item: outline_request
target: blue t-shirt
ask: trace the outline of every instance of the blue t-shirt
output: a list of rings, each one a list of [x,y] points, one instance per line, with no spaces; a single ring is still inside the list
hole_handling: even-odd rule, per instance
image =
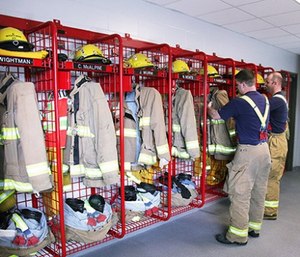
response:
[[[235,119],[237,136],[239,144],[245,144],[256,145],[260,143],[261,122],[256,113],[249,103],[245,99],[240,98],[233,99],[227,104],[218,111],[222,119],[226,120],[232,117]],[[246,95],[251,98],[259,109],[263,117],[265,110],[266,104],[266,100],[263,95],[256,91],[250,91],[244,95]],[[267,125],[269,120],[269,115],[266,123]]]
[[[275,96],[278,95],[283,95],[279,92],[278,91],[270,100],[270,122],[271,132],[276,133],[283,133],[285,130],[288,117],[288,110],[286,102],[281,97]]]

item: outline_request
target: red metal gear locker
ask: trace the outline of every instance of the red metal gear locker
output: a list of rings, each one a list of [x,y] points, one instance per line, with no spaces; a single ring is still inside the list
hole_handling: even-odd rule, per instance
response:
[[[3,27],[12,27],[23,31],[29,42],[34,45],[34,53],[43,50],[48,51],[48,57],[35,59],[35,58],[4,56],[0,56],[1,61],[0,65],[1,73],[10,72],[14,74],[22,81],[34,82],[37,94],[38,106],[40,112],[41,120],[43,120],[43,125],[51,126],[58,120],[46,120],[45,117],[44,106],[48,104],[47,94],[54,91],[57,77],[56,69],[56,56],[50,55],[51,52],[55,52],[56,46],[56,28],[54,22],[46,22],[44,23],[2,15],[0,15],[1,25]],[[45,212],[45,203],[41,193],[40,195],[31,194],[17,193],[17,207],[33,207]],[[55,254],[51,252],[51,250],[46,247],[38,252],[35,256],[55,256]],[[57,177],[57,168],[50,166],[52,174],[54,178],[55,188],[54,190],[57,190],[57,185],[62,182]],[[57,148],[59,143],[59,134],[57,137],[53,138],[53,145],[52,152],[47,151],[48,156],[53,155]],[[55,203],[58,209],[59,199]],[[54,157],[59,161],[60,156]]]
[[[174,93],[177,87],[182,88],[188,92],[190,92],[193,98],[193,104],[194,108],[200,153],[200,157],[194,160],[190,159],[185,159],[181,157],[173,157],[173,171],[172,176],[177,176],[180,174],[190,174],[192,178],[192,182],[195,184],[195,188],[197,192],[197,196],[187,205],[177,206],[172,206],[172,214],[173,216],[187,211],[193,208],[199,208],[203,206],[207,200],[205,194],[206,158],[203,157],[206,156],[206,128],[205,124],[207,103],[207,77],[202,75],[200,70],[207,66],[207,59],[206,54],[198,50],[194,51],[189,51],[181,48],[178,44],[177,46],[172,48],[172,60],[175,66],[182,67],[182,71],[174,66],[172,72],[172,90]],[[186,66],[183,64],[186,64],[190,71],[184,71]]]
[[[128,33],[123,39],[124,51],[124,75],[129,77],[132,84],[132,87],[130,91],[134,91],[135,85],[152,88],[158,91],[161,95],[165,122],[170,130],[171,112],[170,97],[171,93],[170,80],[171,73],[168,68],[171,64],[170,51],[170,47],[166,44],[158,44],[132,39]],[[137,230],[156,223],[162,221],[168,220],[171,216],[171,206],[166,203],[170,201],[170,194],[168,190],[165,194],[161,194],[161,202],[157,209],[151,213],[146,211],[142,218],[137,220],[126,220],[126,233],[130,233]],[[164,172],[168,172],[168,176],[170,179],[171,169],[171,162],[160,169],[158,162],[152,165],[147,165],[143,168],[139,167],[136,171],[131,168],[130,172],[133,176],[125,176],[125,186],[136,186],[141,182],[153,185],[156,189],[156,191],[160,192],[160,187],[158,184],[158,178],[164,174]],[[146,67],[141,68],[134,65],[128,65],[129,58],[135,58],[135,56],[143,58],[142,60],[147,62]],[[168,135],[167,139],[169,143],[169,150],[170,148],[170,135]]]

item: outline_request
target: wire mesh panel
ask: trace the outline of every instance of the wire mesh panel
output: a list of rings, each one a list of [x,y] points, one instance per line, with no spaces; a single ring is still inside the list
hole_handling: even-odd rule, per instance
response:
[[[87,115],[99,112],[99,120],[92,121],[97,128],[105,133],[105,127],[98,124],[109,124],[109,136],[114,138],[122,117],[122,104],[121,97],[123,89],[122,69],[119,65],[122,54],[121,36],[115,35],[106,35],[93,32],[62,26],[59,21],[55,21],[58,28],[57,44],[58,60],[58,81],[57,86],[58,104],[57,108],[60,112],[61,124],[65,115],[68,115],[68,125],[59,133],[62,137],[60,141],[62,160],[57,166],[61,171],[62,184],[59,193],[62,197],[59,204],[64,208],[64,212],[57,212],[57,207],[53,208],[52,226],[58,238],[65,236],[65,243],[61,239],[50,246],[54,253],[60,248],[65,249],[63,256],[71,254],[118,237],[124,237],[124,224],[116,216],[116,210],[111,208],[113,200],[118,193],[122,174],[122,168],[117,159],[101,167],[109,169],[118,168],[118,179],[114,178],[114,182],[105,182],[90,178],[87,173],[81,174],[80,162],[76,167],[77,153],[71,156],[71,162],[65,162],[68,155],[68,136],[75,132],[74,146],[87,145],[78,137],[86,137],[95,138],[95,144],[99,141],[99,145],[108,143],[107,147],[111,147],[114,154],[121,160],[124,153],[121,146],[122,142],[113,140],[108,142],[95,136],[95,130],[79,132],[82,127],[76,126],[76,131],[70,132],[70,108],[75,108],[76,115],[75,120],[76,124]],[[84,203],[84,209],[90,202],[92,196],[97,196],[97,199],[105,199],[104,211],[109,207],[109,211],[104,221],[95,220],[97,224],[93,224],[95,217],[87,217],[90,226],[104,223],[106,234],[103,229],[99,236],[91,235],[93,240],[77,236],[71,237],[69,222],[69,217],[65,212],[68,198],[79,204]],[[81,83],[92,83],[84,92],[94,91],[96,95],[91,94],[86,101],[93,108],[101,103],[102,107],[91,110],[87,109],[86,113],[78,114],[80,106],[84,106],[84,93],[80,94],[75,90],[81,90]],[[87,152],[91,150],[102,156],[99,163],[105,156],[107,150],[104,146],[100,148],[95,146],[91,145]],[[67,224],[65,235],[63,235],[66,228],[61,226],[62,216]],[[85,171],[95,172],[95,168],[85,168]],[[56,196],[52,195],[50,200],[52,205]],[[90,159],[85,165],[94,161]],[[92,158],[86,154],[86,158]],[[101,219],[100,215],[96,217]]]
[[[206,152],[206,127],[202,125],[207,113],[205,112],[206,106],[205,101],[207,93],[206,83],[206,79],[203,75],[203,69],[206,63],[206,56],[203,52],[195,51],[197,52],[186,51],[178,46],[172,50],[173,55],[172,74],[172,97],[173,101],[172,118],[172,154],[174,162],[173,165],[173,179],[177,184],[173,184],[172,193],[172,215],[177,215],[195,207],[200,207],[204,205],[205,199],[205,170],[203,164],[203,158]],[[185,188],[181,188],[181,183]]]
[[[1,15],[1,22],[0,26],[19,30],[20,32],[24,34],[29,43],[35,48],[29,51],[14,51],[13,49],[8,51],[1,50],[2,55],[0,55],[0,72],[1,78],[12,74],[15,80],[22,82],[33,82],[35,89],[37,104],[36,109],[39,113],[40,120],[43,127],[44,107],[48,100],[42,96],[54,91],[52,91],[55,84],[55,78],[52,68],[53,60],[50,53],[53,52],[53,35],[55,35],[55,28],[52,22],[42,23],[30,23],[21,19],[8,17]],[[39,210],[45,213],[45,208],[46,204],[43,199],[43,195],[42,191],[33,194],[29,193],[20,193],[24,190],[20,188],[16,188],[16,202],[17,200],[16,208],[20,210],[24,209],[29,210]],[[46,248],[42,249],[44,245],[38,253],[35,249],[36,256],[53,256]],[[22,103],[28,105],[35,104],[35,102],[27,102]],[[36,148],[36,144],[33,140],[32,145],[32,149]],[[24,247],[23,251],[29,251],[33,248],[29,248]],[[55,178],[55,170],[51,169],[51,173]],[[42,146],[46,156],[46,149],[43,142]],[[38,135],[37,131],[32,130],[31,133]],[[19,106],[17,107],[27,109],[27,106]],[[32,119],[32,129],[37,127],[33,125],[34,121]],[[49,239],[52,238],[52,233],[49,232]],[[40,172],[41,168],[35,171]],[[29,126],[26,130],[31,130]],[[23,153],[21,155],[25,155],[29,153]],[[47,223],[43,225],[48,227]],[[10,172],[8,168],[7,172]]]
[[[169,150],[169,145],[170,139],[166,133],[166,125],[171,117],[170,100],[170,86],[169,74],[170,50],[168,45],[156,45],[131,39],[127,36],[124,41],[124,73],[130,78],[131,88],[125,95],[125,141],[125,208],[126,232],[129,233],[163,220],[170,219],[170,206],[167,204],[169,196],[168,191],[163,190],[159,182],[159,178],[165,176],[170,177],[169,172],[171,168]],[[134,147],[130,147],[130,142],[133,142]],[[130,151],[135,148],[135,152]],[[132,193],[133,197],[129,198]]]

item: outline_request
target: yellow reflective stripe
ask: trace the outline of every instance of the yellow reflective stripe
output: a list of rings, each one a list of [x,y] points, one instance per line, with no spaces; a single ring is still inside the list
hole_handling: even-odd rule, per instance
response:
[[[249,222],[249,228],[253,229],[257,231],[257,230],[261,230],[262,223],[254,222]]]
[[[236,149],[235,147],[228,147],[221,145],[208,145],[208,149],[209,153],[213,153],[217,152],[219,153],[230,154],[235,153]]]
[[[19,192],[32,192],[33,190],[32,185],[29,183],[25,183],[16,181],[9,179],[5,179],[4,181],[0,181],[0,188],[3,188],[3,190],[15,190]]]
[[[98,178],[102,177],[102,173],[100,169],[98,168],[85,168],[85,173],[86,177],[91,178]]]
[[[140,128],[146,126],[150,126],[150,117],[142,117],[141,119],[140,117],[139,124]]]
[[[131,173],[133,172],[126,172],[126,177],[127,175],[128,179],[138,184],[142,183],[141,182],[141,180],[140,180]]]
[[[225,121],[222,119],[215,120],[217,119],[212,119],[211,122],[212,126],[213,125],[225,124]]]
[[[161,155],[168,153],[169,153],[169,148],[168,144],[163,144],[165,145],[158,146],[156,147],[157,151],[158,154]]]
[[[180,125],[176,124],[173,124],[172,127],[172,131],[178,133],[182,130],[181,129]]]
[[[72,135],[77,135],[81,137],[90,137],[92,138],[96,136],[92,133],[91,132],[89,127],[88,126],[84,126],[78,125],[77,126],[73,128],[69,127],[68,127],[67,131],[67,135],[71,136]]]
[[[72,189],[72,185],[70,184],[66,185],[64,185],[63,188],[64,193],[65,192],[73,190]]]
[[[137,137],[137,133],[136,129],[131,129],[125,128],[124,131],[124,135],[125,137],[129,137],[136,138]]]
[[[156,156],[148,155],[150,154],[140,153],[138,160],[139,163],[141,163],[149,165],[153,165],[156,161]]]
[[[14,222],[17,228],[18,228],[23,232],[27,230],[28,229],[29,229],[27,225],[24,221],[18,214],[14,213],[12,216],[12,218],[11,218]]]
[[[172,147],[172,156],[185,159],[189,159],[190,157],[190,155],[185,151],[177,151],[179,150],[175,147]]]
[[[279,201],[269,201],[265,200],[264,206],[267,207],[274,208],[278,208],[279,206]]]
[[[1,129],[2,139],[5,140],[13,140],[20,139],[20,135],[18,130],[19,129],[15,127],[9,128],[6,127]]]
[[[131,163],[129,162],[125,162],[124,165],[125,170],[131,170]]]
[[[198,140],[193,140],[195,141],[188,141],[186,142],[186,146],[188,150],[191,149],[198,149],[199,147],[199,145]]]
[[[78,164],[76,165],[70,165],[70,175],[73,176],[83,176],[85,173],[85,169],[83,165],[82,164]]]
[[[13,190],[7,190],[9,191],[2,192],[0,195],[0,204],[16,192]]]
[[[243,237],[247,237],[248,235],[248,229],[239,229],[235,227],[231,226],[229,228],[229,232],[238,236]]]
[[[39,176],[40,175],[47,174],[51,174],[51,172],[47,162],[43,162],[39,163],[30,165],[26,165],[26,169],[29,177]]]
[[[229,134],[232,138],[232,136],[236,135],[236,133],[235,129],[231,129],[230,131],[229,129]]]
[[[211,166],[210,165],[206,165],[206,170],[210,170],[211,168]]]
[[[113,160],[115,161],[103,162],[98,164],[101,170],[101,171],[105,173],[106,172],[118,171],[119,169],[118,161],[117,160]]]

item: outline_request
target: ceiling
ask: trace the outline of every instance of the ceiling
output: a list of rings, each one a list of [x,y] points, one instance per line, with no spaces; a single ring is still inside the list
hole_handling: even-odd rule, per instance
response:
[[[300,4],[293,0],[144,0],[165,8],[180,12],[184,14],[198,19],[207,22],[214,24],[228,30],[248,36],[291,52],[300,55]]]

